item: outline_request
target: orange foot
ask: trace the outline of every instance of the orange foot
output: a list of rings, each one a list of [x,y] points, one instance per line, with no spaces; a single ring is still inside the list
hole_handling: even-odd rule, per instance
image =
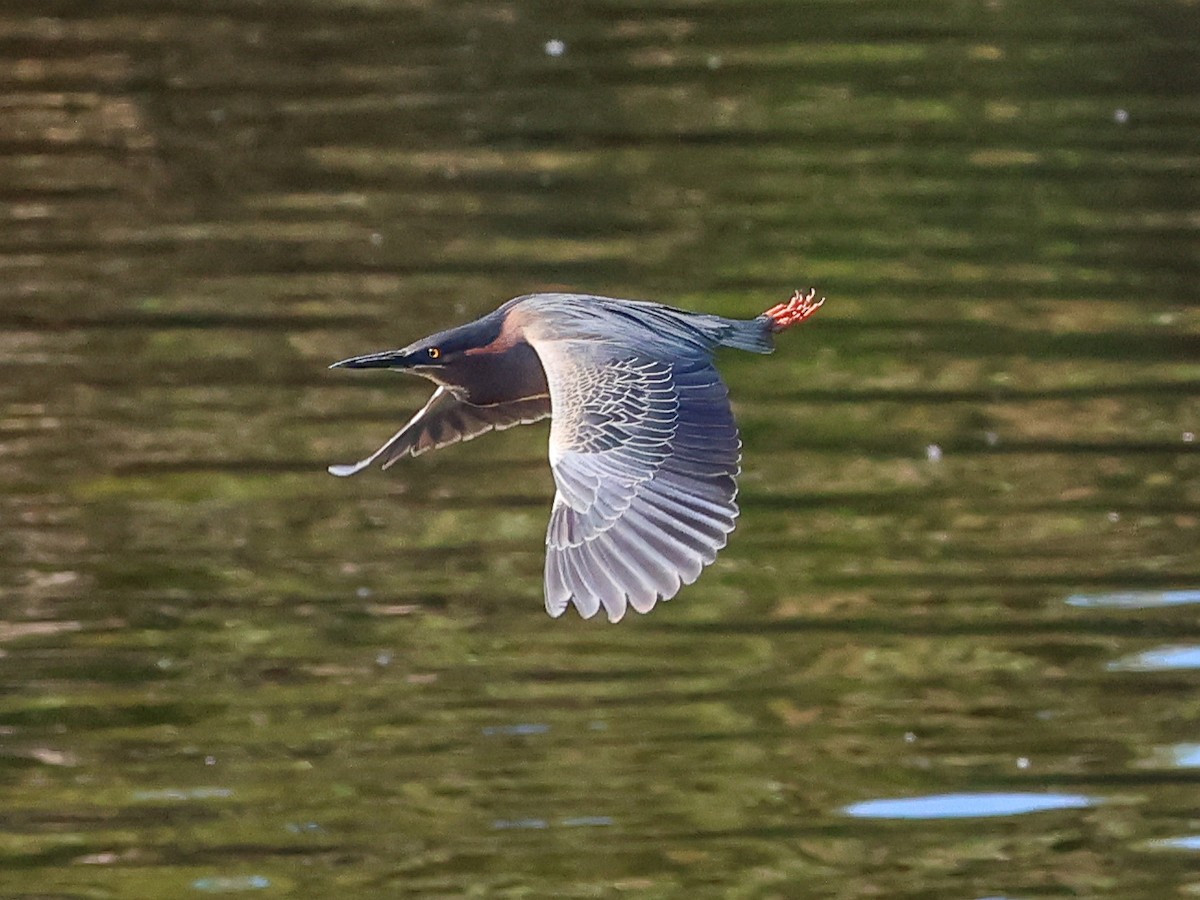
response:
[[[804,321],[811,316],[826,302],[824,296],[817,301],[815,289],[810,288],[807,294],[803,294],[798,289],[786,303],[779,304],[762,313],[772,320],[772,330],[777,333],[796,325]]]

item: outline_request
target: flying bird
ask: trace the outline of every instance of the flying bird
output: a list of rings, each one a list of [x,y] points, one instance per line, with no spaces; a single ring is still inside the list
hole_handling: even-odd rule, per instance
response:
[[[329,466],[331,475],[350,476],[379,461],[385,469],[401,458],[551,416],[549,458],[556,488],[546,539],[545,602],[547,613],[557,618],[572,603],[585,619],[603,609],[614,623],[630,608],[643,614],[696,580],[725,544],[735,525],[741,442],[725,387],[712,361],[719,346],[761,353],[773,352],[772,336],[809,318],[825,301],[809,289],[747,321],[691,312],[655,303],[576,294],[544,293],[519,296],[477,320],[398,348],[339,361],[330,368],[382,368],[412,372],[438,385],[426,405],[377,451],[356,464]]]

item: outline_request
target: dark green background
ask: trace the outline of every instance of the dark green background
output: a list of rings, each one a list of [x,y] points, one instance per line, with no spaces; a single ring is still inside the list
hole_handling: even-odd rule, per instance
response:
[[[1200,9],[1192,2],[356,2],[44,2],[6,5],[0,21],[0,887],[4,898],[327,897],[1171,897],[1200,889],[1200,623]],[[744,434],[743,518],[721,560],[673,602],[616,625],[542,613],[542,541],[552,490],[544,425],[504,433],[344,481],[323,470],[371,451],[426,399],[427,384],[386,373],[327,372],[331,360],[406,343],[532,290],[568,287],[748,317],[812,283],[830,302],[771,357],[722,358]],[[972,819],[852,817],[850,803],[971,792]],[[1074,807],[1014,815],[986,791]]]

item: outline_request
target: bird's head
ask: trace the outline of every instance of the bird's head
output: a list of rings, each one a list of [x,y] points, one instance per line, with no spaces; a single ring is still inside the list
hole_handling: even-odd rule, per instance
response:
[[[438,382],[453,381],[446,377],[472,354],[484,351],[498,339],[502,322],[487,316],[482,319],[435,334],[397,350],[388,350],[350,358],[332,364],[329,368],[381,368],[414,372]]]

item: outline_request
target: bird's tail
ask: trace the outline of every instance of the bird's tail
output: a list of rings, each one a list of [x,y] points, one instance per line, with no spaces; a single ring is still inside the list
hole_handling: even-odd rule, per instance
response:
[[[797,290],[787,302],[776,305],[752,320],[726,320],[730,330],[720,340],[720,345],[764,354],[773,352],[773,335],[802,322],[811,316],[824,302],[824,298],[816,299],[815,289],[811,289],[806,293]]]
[[[751,320],[725,320],[727,329],[718,342],[722,346],[763,354],[768,354],[774,352],[774,332],[770,320],[763,315]]]

